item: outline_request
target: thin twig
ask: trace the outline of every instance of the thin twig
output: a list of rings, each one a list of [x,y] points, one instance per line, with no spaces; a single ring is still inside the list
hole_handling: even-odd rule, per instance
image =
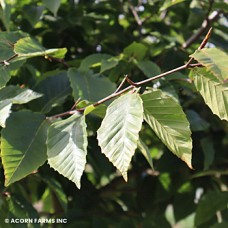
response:
[[[57,58],[50,56],[46,56],[44,57],[50,61],[50,62],[54,62],[52,61],[57,62],[62,64],[67,68],[71,67],[66,63],[67,62],[63,59]]]
[[[126,74],[124,78],[114,93],[117,93],[119,90],[120,92],[120,90],[126,81],[126,77],[127,79],[128,77]]]
[[[136,86],[140,86],[147,83],[152,81],[163,77],[176,72],[184,69],[197,67],[201,67],[203,66],[199,63],[195,63],[197,64],[190,64],[188,65],[186,64],[171,70],[160,74],[151,78],[135,83],[133,84],[135,85],[131,85],[117,92],[116,91],[110,95],[100,100],[93,104],[94,108],[95,107],[111,99],[121,95],[130,90],[135,88]],[[82,112],[86,109],[84,108],[76,110],[72,110],[62,113],[49,117],[48,118],[48,119],[52,119],[74,114],[77,112]]]
[[[77,110],[72,110],[68,111],[54,115],[46,118],[47,119],[52,120],[53,119],[62,117],[75,114],[75,113],[79,111]]]
[[[78,104],[81,100],[80,96],[71,108],[70,110],[73,110]]]
[[[11,62],[14,58],[18,57],[18,54],[16,54],[12,56],[5,60],[1,61],[0,60],[0,64],[4,65],[5,66],[11,65],[10,64],[10,60]]]
[[[199,37],[203,34],[205,30],[207,30],[208,27],[212,25],[212,23],[218,19],[222,11],[220,10],[216,11],[213,11],[203,22],[199,30],[188,39],[182,46],[182,48],[186,49],[187,48],[192,45],[195,41],[199,39]]]
[[[129,84],[133,86],[137,86],[137,84],[132,81],[128,76],[126,79],[126,80]]]
[[[212,27],[211,27],[203,40],[197,50],[200,50],[204,48],[208,41],[210,37],[212,31]],[[187,66],[191,63],[194,58],[192,56],[186,64]]]
[[[131,5],[129,6],[132,13],[138,25],[141,26],[142,24],[142,22],[138,14],[133,5],[129,4]]]

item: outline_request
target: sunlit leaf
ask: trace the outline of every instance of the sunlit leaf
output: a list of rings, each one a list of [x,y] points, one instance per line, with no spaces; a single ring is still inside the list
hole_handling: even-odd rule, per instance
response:
[[[146,121],[154,131],[161,140],[173,153],[184,161],[191,169],[192,167],[191,163],[192,151],[191,153],[192,148],[192,144],[191,133],[189,123],[180,105],[172,98],[161,92],[163,91],[154,89],[149,92],[141,96],[143,101],[144,111],[144,117]]]
[[[88,144],[87,139],[85,116],[77,113],[67,119],[54,122],[50,127],[48,131],[48,138],[47,142],[48,152],[48,162],[52,168],[53,168],[61,174],[67,178],[75,183],[78,188],[80,188],[80,181],[86,164],[87,144]]]
[[[5,122],[6,120],[9,116],[11,112],[11,108],[12,104],[23,104],[28,102],[34,99],[36,99],[42,96],[42,94],[37,93],[29,89],[22,88],[15,86],[8,86],[1,89],[0,90],[0,115],[1,113],[0,120],[0,126],[5,127]]]
[[[27,111],[22,111],[11,114],[10,118],[8,118],[6,124],[6,128],[2,130],[1,145],[1,156],[4,169],[5,179],[5,187],[23,178],[31,173],[35,170],[45,162],[47,157],[46,154],[46,135],[48,123],[44,115]]]
[[[198,50],[193,54],[190,56],[192,57],[198,61],[200,63],[205,66],[208,71],[209,71],[214,75],[221,81],[219,82],[223,82],[227,80],[228,80],[228,57],[226,53],[216,48],[204,48],[200,50]]]
[[[42,96],[42,94],[38,93],[35,92],[29,89],[23,88],[17,87],[19,86],[14,86],[10,85],[10,86],[5,87],[0,90],[0,101],[5,100],[9,100],[14,104],[23,104],[28,102],[34,99],[36,99]]]
[[[102,104],[100,105],[95,107],[94,105],[90,105],[86,107],[84,111],[84,115],[86,115],[90,113],[91,113],[102,118],[104,118],[106,112],[107,106]]]
[[[100,68],[102,61],[104,61],[109,59],[113,56],[107,54],[95,53],[97,54],[93,54],[88,56],[82,60],[79,68],[80,71],[89,71],[90,68],[97,67],[99,66]]]
[[[188,0],[165,0],[161,8],[160,7],[160,11],[166,10],[167,8],[172,7],[172,6],[182,2],[186,1]]]
[[[52,1],[48,0],[43,0],[43,4],[55,15],[53,16],[56,16],[61,3],[61,1],[59,0],[50,0]]]
[[[14,48],[14,44],[20,39],[28,36],[28,34],[21,32],[0,32],[0,51],[1,49],[0,56],[0,61],[6,60],[11,57],[15,55]]]
[[[224,83],[219,81],[216,77],[208,72],[205,71],[205,69],[194,69],[193,71],[194,79],[194,83],[196,87],[197,91],[199,91],[203,98],[206,104],[209,106],[213,113],[220,117],[220,119],[223,119],[228,120],[228,83]]]
[[[100,73],[102,73],[115,67],[118,65],[118,59],[116,58],[112,58],[114,57],[107,59],[103,59],[101,62],[101,66]]]
[[[65,54],[66,54],[67,50],[66,48],[62,48],[56,49],[58,48],[52,49],[46,49],[37,42],[36,40],[29,37],[25,37],[27,38],[22,38],[17,41],[14,46],[14,52],[18,55],[18,59],[28,58],[32,57],[41,56],[49,56],[57,58],[64,58]]]
[[[1,127],[5,127],[5,123],[11,112],[11,110],[12,102],[9,100],[2,100],[4,101],[0,101],[0,125]]]
[[[102,151],[106,156],[121,173],[127,182],[127,172],[131,159],[134,154],[137,147],[137,143],[139,138],[139,132],[141,129],[143,118],[143,110],[142,101],[138,94],[126,94],[113,101],[107,109],[105,117],[102,122],[101,126],[98,131],[98,141]]]
[[[147,47],[143,44],[135,42],[133,42],[133,43],[126,47],[123,52],[124,54],[127,58],[131,58],[135,59],[139,61],[143,59],[146,54],[147,50]]]

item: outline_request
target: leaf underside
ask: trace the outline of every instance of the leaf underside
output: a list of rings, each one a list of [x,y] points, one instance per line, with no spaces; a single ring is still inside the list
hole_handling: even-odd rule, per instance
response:
[[[227,80],[228,80],[228,58],[227,54],[216,48],[204,48],[200,50],[198,50],[190,56],[192,57],[205,66],[208,71],[209,71],[214,75],[221,81],[219,82],[223,82]]]
[[[197,91],[199,91],[203,98],[206,104],[209,106],[213,113],[217,115],[221,119],[227,120],[228,122],[228,83],[222,83],[213,75],[208,72],[207,73],[205,69],[193,69],[194,79],[194,83],[196,87]]]
[[[139,131],[141,130],[143,118],[143,111],[142,100],[138,94],[126,94],[113,101],[107,109],[106,114],[98,131],[97,130],[97,135],[98,141],[102,151],[106,156],[121,173],[127,182],[127,171],[129,167],[131,159],[134,154],[137,147],[137,143],[139,138]]]
[[[42,96],[42,94],[37,93],[29,89],[22,88],[15,86],[8,86],[1,89],[0,90],[0,125],[1,127],[5,127],[5,123],[11,112],[11,108],[12,104],[23,104],[28,102],[34,99],[36,99]]]
[[[52,168],[53,168],[61,174],[67,178],[75,183],[78,188],[80,188],[80,182],[85,166],[86,162],[87,146],[88,145],[87,138],[86,129],[85,116],[77,113],[67,119],[54,122],[50,127],[48,131],[47,148],[48,146],[48,162]]]
[[[189,123],[181,107],[173,98],[166,95],[160,90],[153,89],[149,92],[141,96],[143,101],[144,111],[144,117],[146,121],[161,140],[173,153],[181,159],[192,169],[191,161],[192,153],[192,144],[191,133]]]

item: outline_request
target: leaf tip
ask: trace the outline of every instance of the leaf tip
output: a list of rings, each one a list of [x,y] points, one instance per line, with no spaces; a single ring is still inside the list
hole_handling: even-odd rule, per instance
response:
[[[193,170],[194,168],[192,166],[192,161],[191,163],[192,157],[192,155],[190,154],[185,154],[181,157],[181,161],[182,160],[186,163],[189,168]]]
[[[128,180],[127,172],[123,172],[122,175],[126,183]]]
[[[81,186],[80,182],[76,182],[75,184],[78,189],[82,188],[81,187]]]

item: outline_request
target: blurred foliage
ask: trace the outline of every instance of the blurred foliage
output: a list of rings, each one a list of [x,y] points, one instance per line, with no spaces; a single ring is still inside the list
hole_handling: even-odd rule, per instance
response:
[[[133,157],[128,175],[127,184],[100,150],[96,138],[96,132],[101,122],[99,115],[87,115],[88,144],[87,165],[81,181],[81,188],[79,191],[74,184],[56,172],[46,163],[35,172],[23,179],[4,188],[4,174],[2,164],[0,175],[0,227],[27,227],[27,224],[5,224],[4,218],[67,218],[66,227],[152,227],[227,227],[228,217],[227,209],[228,199],[227,185],[228,165],[228,124],[212,114],[193,84],[188,78],[189,71],[186,70],[148,84],[165,91],[180,102],[190,122],[193,141],[193,170],[191,170],[165,147],[145,122],[140,136],[153,160],[153,168],[139,151]],[[44,52],[36,54],[36,57],[11,64],[10,75],[1,68],[0,73],[4,80],[0,85],[9,84],[32,89],[36,92],[44,94],[43,98],[19,106],[13,103],[12,112],[27,109],[36,112],[42,112],[49,116],[70,110],[74,103],[69,80],[65,77],[67,67],[89,70],[85,77],[94,77],[89,87],[92,91],[91,101],[95,101],[107,95],[120,84],[126,74],[134,81],[139,81],[182,65],[198,47],[207,31],[198,36],[198,39],[186,48],[182,46],[193,34],[198,32],[204,20],[213,12],[219,12],[218,18],[211,23],[213,30],[208,46],[214,46],[226,52],[228,51],[227,2],[222,0],[178,0],[174,1],[168,0],[125,0],[54,0],[50,1],[42,0],[0,0],[0,31],[23,31],[17,35],[24,38],[26,32],[39,42],[47,49],[66,48],[67,52],[64,61],[54,58],[47,58]],[[4,36],[0,41],[0,51],[9,49],[11,44],[5,42]],[[77,92],[86,100],[91,94],[82,94]],[[50,224],[50,227],[62,227],[62,224]],[[30,227],[40,227],[40,224],[30,224]],[[9,130],[15,131],[12,125],[6,134],[10,134]],[[28,125],[24,130],[31,132]],[[103,116],[104,109],[98,113]],[[78,105],[86,107],[82,102]],[[96,88],[96,82],[100,87]],[[80,79],[82,84],[84,79]],[[27,51],[25,42],[24,47]]]

